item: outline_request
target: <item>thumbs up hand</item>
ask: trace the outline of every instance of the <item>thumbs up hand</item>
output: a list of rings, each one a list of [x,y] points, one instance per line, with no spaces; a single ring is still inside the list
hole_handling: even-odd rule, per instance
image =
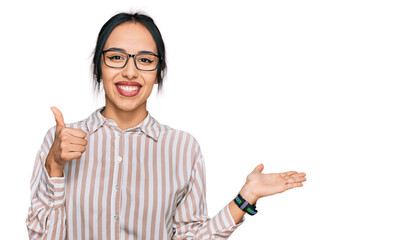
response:
[[[242,188],[240,192],[241,196],[245,199],[251,204],[255,204],[259,198],[272,195],[283,192],[289,189],[303,186],[303,182],[306,181],[306,173],[299,173],[295,171],[292,171],[280,173],[272,173],[266,174],[262,173],[264,166],[263,164],[260,164],[247,176],[245,185]]]
[[[55,138],[48,155],[46,159],[45,167],[48,172],[50,177],[63,177],[63,170],[66,163],[74,159],[79,159],[86,150],[87,140],[84,138],[87,136],[85,132],[79,129],[70,128],[65,126],[63,116],[59,109],[55,107],[51,108],[55,118],[56,124]]]

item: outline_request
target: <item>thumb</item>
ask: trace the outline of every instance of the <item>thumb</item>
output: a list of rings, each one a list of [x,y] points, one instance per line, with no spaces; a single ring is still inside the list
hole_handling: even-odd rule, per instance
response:
[[[54,115],[56,123],[56,127],[57,126],[65,127],[65,125],[62,113],[61,112],[58,108],[54,107],[51,107],[51,109]]]
[[[259,173],[263,171],[264,167],[264,166],[262,163],[258,165],[254,170],[255,171],[259,172]]]

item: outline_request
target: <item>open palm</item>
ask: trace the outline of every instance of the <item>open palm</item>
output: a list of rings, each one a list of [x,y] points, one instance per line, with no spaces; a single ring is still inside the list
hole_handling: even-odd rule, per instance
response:
[[[260,164],[247,176],[247,180],[244,186],[244,191],[253,196],[254,201],[262,197],[268,196],[283,192],[290,189],[303,186],[302,182],[306,181],[306,173],[299,173],[295,171],[291,171],[280,173],[271,173],[267,174],[263,173],[264,165]]]

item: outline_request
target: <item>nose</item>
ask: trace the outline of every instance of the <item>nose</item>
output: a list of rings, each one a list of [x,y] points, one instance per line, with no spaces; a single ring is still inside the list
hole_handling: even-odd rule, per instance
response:
[[[135,65],[133,57],[130,57],[127,62],[126,66],[123,69],[122,76],[127,78],[129,79],[133,79],[138,77],[138,70]]]

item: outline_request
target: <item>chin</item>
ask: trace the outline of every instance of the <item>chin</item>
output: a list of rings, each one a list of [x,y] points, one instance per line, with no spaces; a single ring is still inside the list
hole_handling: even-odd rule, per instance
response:
[[[143,105],[143,103],[139,104],[135,103],[127,104],[129,103],[121,103],[123,104],[118,104],[116,105],[119,110],[128,112],[137,110],[138,109]]]
[[[128,112],[135,111],[141,108],[146,108],[146,101],[143,102],[140,98],[126,98],[118,96],[116,94],[110,96],[106,95],[106,101],[107,105],[110,105],[108,107],[112,108],[117,111]]]

